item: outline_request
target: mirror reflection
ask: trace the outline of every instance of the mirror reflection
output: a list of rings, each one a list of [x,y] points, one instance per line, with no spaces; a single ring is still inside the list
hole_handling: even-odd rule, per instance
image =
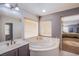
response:
[[[8,40],[13,40],[13,24],[11,23],[6,23],[5,26],[5,38],[6,42]]]
[[[74,15],[70,16],[62,17],[62,41],[63,39],[62,44],[62,50],[67,51],[73,53],[79,54],[79,15]],[[77,52],[76,53],[76,51],[77,51]]]

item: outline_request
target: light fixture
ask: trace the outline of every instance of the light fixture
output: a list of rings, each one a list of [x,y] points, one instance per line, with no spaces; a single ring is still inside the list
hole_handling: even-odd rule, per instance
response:
[[[20,10],[18,6],[18,4],[14,4],[14,5],[7,3],[4,4],[4,5],[12,10],[20,11],[18,10]]]
[[[10,8],[11,7],[10,4],[6,3],[5,6]]]
[[[16,8],[14,9],[18,11],[20,9],[18,7],[14,7]]]
[[[42,10],[42,12],[46,12],[46,10]]]

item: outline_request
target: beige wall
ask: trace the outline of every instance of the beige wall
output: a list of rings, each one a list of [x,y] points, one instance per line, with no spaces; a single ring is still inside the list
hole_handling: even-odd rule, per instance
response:
[[[38,36],[38,22],[33,21],[28,19],[25,19],[24,22],[24,37],[25,39],[28,38],[36,36]]]
[[[52,25],[51,21],[40,21],[40,35],[47,36],[52,36],[52,31],[51,33],[52,29]]]

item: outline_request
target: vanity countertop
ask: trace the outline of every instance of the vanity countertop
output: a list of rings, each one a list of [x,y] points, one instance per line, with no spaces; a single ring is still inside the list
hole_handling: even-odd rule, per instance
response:
[[[7,46],[6,42],[7,43],[6,41],[4,44],[0,44],[0,55],[7,52],[20,47],[29,43],[30,42],[25,41],[27,40],[17,39],[15,42],[17,43]]]

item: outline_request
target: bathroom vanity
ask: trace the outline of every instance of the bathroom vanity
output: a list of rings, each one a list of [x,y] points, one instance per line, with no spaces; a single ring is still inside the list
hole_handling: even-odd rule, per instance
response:
[[[1,54],[1,56],[17,56],[17,51],[18,53],[17,49],[13,49],[15,50],[12,50],[8,52]]]
[[[30,56],[29,45],[28,43],[27,45],[25,45],[21,47],[18,48],[18,56]]]
[[[7,46],[7,45],[2,48],[0,46],[0,56],[30,56],[29,45],[29,43],[27,42],[22,41],[24,42],[21,41],[23,40],[18,40],[22,42],[15,42],[17,43],[9,46]]]
[[[5,53],[1,54],[1,56],[29,56],[30,55],[29,50],[29,44],[22,46],[18,48],[12,50]]]
[[[23,20],[22,22],[23,17],[22,17],[21,13],[13,10],[11,10],[7,8],[7,9],[4,7],[0,7],[0,55],[3,56],[29,56],[29,46],[28,42],[23,40],[23,29],[24,31],[23,26]],[[13,42],[14,40],[15,42],[16,43]]]

